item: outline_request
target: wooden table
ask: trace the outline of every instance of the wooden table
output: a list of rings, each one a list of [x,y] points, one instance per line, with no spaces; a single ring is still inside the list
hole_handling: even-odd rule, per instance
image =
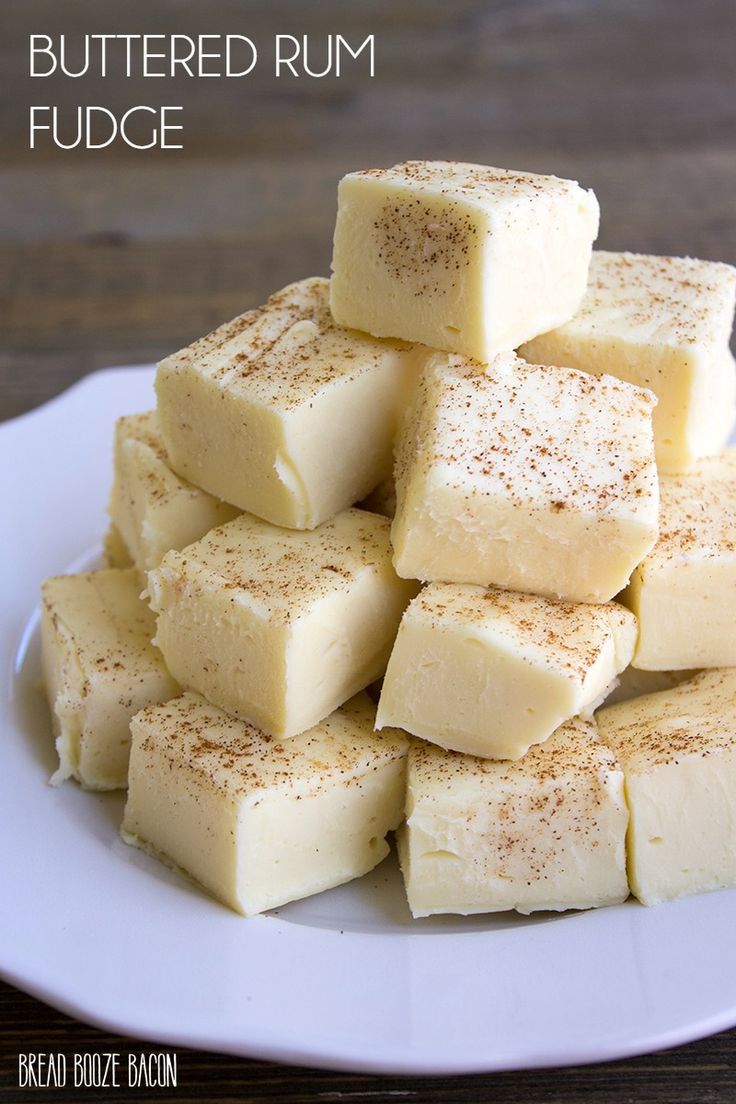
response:
[[[295,0],[176,0],[80,0],[69,6],[54,0],[7,0],[0,58],[9,95],[0,108],[0,327],[0,416],[13,417],[55,394],[86,373],[104,365],[153,361],[290,280],[328,270],[337,178],[350,168],[414,157],[449,157],[571,175],[596,189],[603,209],[601,246],[736,260],[736,81],[733,55],[736,4],[724,0],[518,0],[514,3],[434,0],[299,3]],[[595,1068],[467,1078],[405,1081],[304,1071],[206,1054],[180,1052],[179,1086],[167,1099],[315,1100],[376,1098],[451,1101],[734,1101],[736,1031],[667,1053]],[[267,64],[246,81],[59,80],[28,80],[28,33],[138,32],[244,33],[267,47],[275,32],[302,33],[319,36],[340,31],[352,42],[376,34],[378,71],[372,82],[360,66],[339,80],[274,79]],[[30,103],[104,104],[112,108],[157,101],[184,105],[184,150],[148,154],[115,148],[88,153],[27,150],[27,112]],[[18,1050],[124,1050],[131,1045],[69,1020],[8,986],[0,988],[3,1058],[1,1100],[21,1100],[15,1071]]]

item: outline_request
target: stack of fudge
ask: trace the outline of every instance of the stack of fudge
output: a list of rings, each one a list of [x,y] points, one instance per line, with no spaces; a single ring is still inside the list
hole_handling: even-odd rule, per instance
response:
[[[413,162],[350,174],[340,183],[331,280],[305,278],[158,365],[155,412],[119,419],[104,570],[52,578],[43,585],[42,652],[60,759],[55,782],[72,776],[91,789],[128,788],[122,836],[195,879],[231,907],[249,916],[361,876],[384,858],[393,829],[413,915],[595,907],[637,896],[645,905],[736,883],[736,449],[725,448],[736,410],[736,371],[729,347],[736,269],[711,261],[592,251],[600,217],[595,196],[570,180],[456,163]]]

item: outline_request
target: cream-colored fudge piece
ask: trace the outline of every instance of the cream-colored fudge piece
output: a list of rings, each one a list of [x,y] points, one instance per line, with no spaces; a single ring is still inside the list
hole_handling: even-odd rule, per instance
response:
[[[401,577],[493,585],[575,601],[606,602],[625,586],[634,568],[652,547],[657,537],[658,488],[651,424],[653,394],[606,375],[598,378],[569,369],[528,365],[511,354],[498,357],[486,368],[456,355],[436,354],[428,361],[398,443],[396,465],[397,507],[392,529],[395,568]]]
[[[171,549],[180,549],[197,540],[213,528],[233,519],[239,511],[183,479],[172,470],[160,433],[155,411],[139,415],[125,416],[118,419],[115,432],[114,477],[109,507],[110,516],[139,570],[145,572],[158,565],[165,553]]]
[[[671,689],[683,682],[692,678],[699,671],[695,670],[669,671],[645,671],[629,665],[619,676],[602,703],[607,707],[616,703],[627,701],[648,694]]]
[[[600,735],[619,759],[624,770],[630,819],[627,841],[629,876],[632,892],[647,906],[682,896],[736,884],[736,669],[706,670],[675,688],[604,708],[596,714]]]
[[[718,453],[728,438],[736,412],[736,368],[728,347],[736,293],[736,268],[721,263],[691,259],[596,251],[592,255],[586,295],[577,313],[563,325],[524,344],[518,352],[533,363],[563,365],[598,374],[607,373],[652,390],[659,398],[653,421],[657,461],[661,472],[687,471],[699,457]]]
[[[406,609],[387,668],[377,714],[377,727],[395,726],[448,749],[488,758],[519,759],[532,745],[546,741],[565,720],[596,707],[615,678],[631,660],[637,636],[636,618],[626,609],[613,601],[604,605],[560,602],[536,596],[468,585],[435,583],[425,587]]]
[[[705,458],[690,473],[663,477],[660,482],[661,505],[659,541],[634,572],[630,584],[621,598],[639,618],[640,634],[633,664],[642,669],[660,670],[736,666],[736,448],[730,448],[719,457]]]
[[[382,341],[335,325],[329,309],[327,279],[311,278],[289,286],[271,297],[264,307],[237,318],[159,364],[156,380],[159,421],[172,466],[183,476],[213,494],[277,525],[309,530],[362,498],[390,472],[397,421],[413,388],[425,352],[403,343]]]
[[[126,544],[119,531],[114,524],[110,524],[103,540],[102,559],[103,568],[114,568],[125,569],[134,565]]]
[[[597,738],[594,722],[575,718],[562,725],[544,745],[536,746],[518,762],[486,760],[443,750],[414,740],[409,750],[406,821],[398,836],[399,852],[410,908],[415,917],[444,913],[470,914],[515,909],[525,914],[538,910],[583,909],[622,902],[628,895],[625,843],[628,815],[625,799],[623,774],[609,749]]]
[[[417,589],[396,576],[391,563],[388,519],[352,508],[309,532],[282,529],[246,513],[182,551],[171,551],[147,578],[151,603],[158,616],[156,639],[168,665],[182,685],[198,691],[214,703],[277,737],[293,736],[309,728],[383,673],[404,608]]]
[[[48,578],[42,585],[41,630],[43,670],[60,764],[51,781],[56,785],[73,776],[87,788],[103,790],[127,786],[130,718],[144,706],[166,700],[180,691],[167,669],[159,652],[150,644],[155,627],[154,617],[140,597],[141,584],[136,570],[107,569],[95,572]]]
[[[592,244],[598,233],[599,209],[595,196],[572,180],[447,161],[411,161],[386,169],[371,169],[349,174],[339,183],[330,302],[335,320],[379,336],[399,337],[486,361],[571,318],[584,295]]]
[[[385,836],[403,820],[407,738],[400,732],[373,733],[374,709],[366,694],[359,695],[304,734],[280,745],[249,724],[233,718],[189,691],[175,701],[141,711],[133,720],[129,794],[122,827],[122,837],[188,874],[226,904],[248,916],[347,882],[374,868],[389,852]]]

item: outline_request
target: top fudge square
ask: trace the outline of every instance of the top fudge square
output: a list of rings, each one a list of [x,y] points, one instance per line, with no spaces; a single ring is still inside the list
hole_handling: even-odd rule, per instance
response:
[[[396,422],[412,388],[425,352],[400,342],[383,341],[336,326],[328,309],[329,281],[311,277],[280,290],[263,307],[238,317],[158,364],[156,383],[159,424],[171,466],[181,476],[211,494],[278,526],[309,530],[360,500],[390,473]]]
[[[599,209],[595,195],[570,180],[461,163],[438,161],[411,161],[386,169],[370,169],[346,175],[339,186],[330,301],[335,321],[379,336],[401,338],[485,361],[565,322],[575,313],[584,295],[593,242],[598,233]]]

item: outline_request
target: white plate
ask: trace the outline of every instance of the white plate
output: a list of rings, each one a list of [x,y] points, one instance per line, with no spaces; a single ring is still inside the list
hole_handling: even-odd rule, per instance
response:
[[[69,783],[56,790],[45,785],[53,763],[49,721],[38,683],[38,646],[33,611],[43,577],[94,560],[105,525],[104,509],[111,473],[111,437],[115,417],[153,406],[150,367],[99,372],[40,409],[0,427],[3,539],[1,567],[5,621],[0,856],[0,971],[7,980],[75,1016],[110,1030],[163,1042],[301,1064],[389,1073],[459,1073],[597,1061],[677,1044],[736,1024],[736,891],[725,891],[647,910],[634,903],[580,914],[411,921],[393,859],[358,882],[249,921],[236,916],[118,838],[122,800],[119,795],[94,796]]]

